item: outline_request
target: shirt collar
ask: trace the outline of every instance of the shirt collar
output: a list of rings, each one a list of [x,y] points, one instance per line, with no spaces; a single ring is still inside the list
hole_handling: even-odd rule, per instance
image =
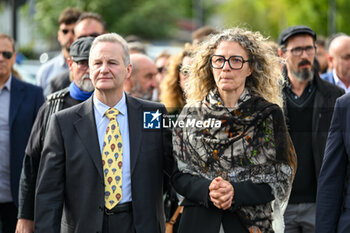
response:
[[[335,84],[339,86],[339,84],[343,84],[345,87],[345,85],[339,78],[336,73],[335,69],[333,69],[332,72],[334,79]]]
[[[101,118],[103,118],[105,113],[110,107],[106,105],[100,101],[99,101],[94,92],[93,97],[94,105]],[[119,111],[121,115],[125,116],[127,111],[126,98],[124,91],[122,97],[120,100],[120,101],[113,107]]]
[[[1,88],[4,89],[6,87],[9,92],[11,89],[12,74],[11,73],[8,79],[5,83],[3,87]]]

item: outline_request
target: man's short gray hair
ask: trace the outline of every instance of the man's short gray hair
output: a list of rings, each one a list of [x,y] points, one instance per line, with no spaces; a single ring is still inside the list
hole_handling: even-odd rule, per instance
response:
[[[99,36],[95,38],[91,46],[90,53],[90,55],[91,57],[91,53],[96,45],[100,43],[105,42],[116,43],[121,45],[124,53],[123,59],[126,66],[130,64],[130,56],[128,47],[127,43],[119,34],[115,33],[108,33]]]

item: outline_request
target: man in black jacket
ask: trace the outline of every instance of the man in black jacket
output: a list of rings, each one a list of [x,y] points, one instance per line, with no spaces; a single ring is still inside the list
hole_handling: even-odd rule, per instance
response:
[[[311,233],[315,231],[315,207],[317,187],[317,182],[323,158],[326,141],[334,106],[336,99],[345,92],[336,86],[322,80],[314,68],[314,62],[316,50],[315,42],[316,38],[316,33],[310,28],[306,26],[294,26],[286,29],[281,33],[278,40],[279,46],[278,54],[285,59],[284,73],[286,80],[286,85],[284,89],[285,101],[285,111],[288,128],[297,154],[298,167],[294,181],[288,206],[285,213],[285,233],[304,232]]]
[[[34,202],[36,179],[42,150],[51,115],[56,112],[80,103],[90,97],[94,89],[89,76],[89,67],[88,65],[89,51],[94,38],[90,37],[84,37],[73,42],[70,49],[70,57],[68,60],[69,67],[74,80],[69,87],[49,95],[46,102],[41,108],[36,119],[25,151],[25,155],[20,182],[19,197],[19,208],[17,228],[17,233],[32,232],[34,231],[33,225],[34,213]]]

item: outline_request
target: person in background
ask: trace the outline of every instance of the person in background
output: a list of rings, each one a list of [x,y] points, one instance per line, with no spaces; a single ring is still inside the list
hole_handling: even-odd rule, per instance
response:
[[[78,19],[74,28],[75,40],[84,37],[96,37],[106,32],[105,23],[101,16],[99,14],[91,12],[84,12]],[[50,94],[68,87],[73,79],[70,70],[68,70],[60,74],[50,80]]]
[[[153,92],[156,87],[156,78],[157,70],[155,65],[151,58],[144,54],[139,53],[135,53],[130,55],[130,59],[133,67],[131,75],[125,82],[124,86],[124,90],[129,94],[134,97],[140,98],[146,100],[152,100],[152,96]]]
[[[320,77],[344,89],[346,93],[350,92],[350,36],[342,34],[338,36],[332,40],[329,46],[328,53],[328,59],[329,63],[333,69],[329,72],[322,75]]]
[[[34,233],[34,206],[36,179],[43,147],[51,115],[61,110],[72,106],[82,102],[90,97],[94,89],[89,74],[89,64],[88,66],[89,51],[94,38],[92,37],[83,37],[73,42],[70,48],[70,56],[67,61],[69,65],[73,80],[69,87],[49,95],[45,103],[40,109],[32,130],[25,152],[19,190],[19,203],[18,220],[16,229],[16,233]]]
[[[181,127],[180,123],[173,130],[173,152],[177,162],[177,167],[171,178],[175,190],[185,198],[182,204],[184,208],[179,228],[180,233],[259,232],[283,232],[283,215],[288,199],[296,167],[295,152],[287,130],[281,108],[283,104],[281,85],[283,81],[279,64],[279,58],[274,55],[261,34],[238,28],[233,28],[222,31],[201,43],[194,55],[185,91],[188,104],[183,109],[177,121],[194,122],[197,127]]]
[[[0,125],[0,215],[0,232],[5,233],[14,233],[16,228],[18,205],[18,194],[20,175],[26,145],[35,119],[38,111],[44,100],[42,88],[21,81],[14,76],[11,71],[16,59],[15,44],[14,40],[6,34],[0,33]]]
[[[309,27],[301,25],[297,25],[284,29],[280,34],[278,40],[279,48],[278,53],[285,61],[283,72],[286,83],[283,92],[285,101],[284,106],[284,111],[287,121],[288,129],[292,139],[296,152],[298,165],[287,209],[284,215],[285,225],[285,233],[310,233],[315,232],[315,207],[317,187],[317,182],[323,158],[326,141],[334,106],[336,99],[344,93],[342,89],[321,79],[317,71],[314,64],[316,53],[316,33]]]
[[[328,53],[326,49],[326,38],[322,36],[317,36],[316,45],[316,58],[320,65],[320,74],[326,73],[328,69],[328,58],[327,60]]]
[[[58,20],[59,26],[58,34],[57,38],[61,46],[61,50],[60,54],[50,60],[41,66],[38,71],[36,78],[37,85],[41,86],[44,91],[44,95],[47,96],[50,92],[50,80],[57,75],[65,71],[69,70],[69,68],[66,60],[69,56],[69,49],[74,40],[74,27],[76,22],[81,14],[80,10],[73,8],[66,8],[61,14]]]
[[[156,66],[157,70],[156,80],[157,86],[155,90],[153,91],[153,95],[152,100],[158,101],[160,98],[160,85],[165,76],[166,76],[169,62],[169,60],[171,56],[167,51],[163,51],[160,55],[158,55],[154,62]]]
[[[161,93],[160,98],[161,103],[165,105],[170,115],[171,114],[179,114],[186,103],[184,91],[186,81],[189,75],[190,65],[191,65],[192,47],[190,44],[186,44],[181,52],[177,54],[172,56],[170,59],[168,68],[167,73],[165,77],[160,86]]]
[[[219,32],[210,26],[203,26],[199,28],[192,32],[192,44],[194,45],[199,44],[205,40],[211,35],[216,34]]]

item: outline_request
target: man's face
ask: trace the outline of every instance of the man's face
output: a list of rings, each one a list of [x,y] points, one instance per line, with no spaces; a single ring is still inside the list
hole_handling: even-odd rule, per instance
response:
[[[84,19],[77,24],[74,29],[75,35],[75,39],[78,39],[82,37],[86,37],[90,36],[95,37],[104,33],[104,28],[102,24],[96,20],[92,19]]]
[[[68,50],[73,42],[74,40],[74,28],[75,24],[73,23],[71,24],[60,24],[58,34],[58,40],[62,48],[66,49],[68,52]]]
[[[339,45],[330,53],[331,58],[330,58],[333,69],[334,68],[337,75],[341,80],[345,80],[350,81],[350,38],[346,38],[339,41]]]
[[[312,37],[308,35],[297,35],[288,39],[287,48],[286,46],[286,51],[284,51],[282,56],[286,59],[286,64],[288,71],[289,78],[293,79],[297,79],[302,82],[310,80],[313,78],[313,69],[315,54],[314,42]],[[299,51],[301,50],[301,54],[296,55],[294,51]]]
[[[11,42],[11,41],[6,38],[0,38],[0,81],[5,82],[9,78],[11,71],[12,66],[15,64],[16,55],[13,50],[13,46]],[[12,55],[10,58],[6,58],[6,55],[4,56],[3,52],[7,52],[7,54],[12,53]]]
[[[135,96],[143,99],[150,100],[152,99],[153,90],[157,87],[156,81],[156,77],[157,71],[156,67],[152,61],[148,59],[145,58],[138,62],[138,66],[137,71],[133,78],[135,79],[134,85],[131,92],[133,96]]]
[[[94,90],[94,87],[90,78],[88,60],[77,61],[73,61],[71,57],[68,61],[68,62],[73,79],[76,85],[83,91],[90,92]]]
[[[324,71],[328,66],[327,51],[326,51],[324,46],[317,46],[316,55],[316,57],[320,64],[321,70],[322,71]]]
[[[121,45],[117,43],[105,42],[99,42],[93,49],[89,58],[90,76],[97,92],[102,92],[116,91],[122,93],[123,91],[123,85],[126,78],[130,77],[132,67],[131,64],[125,65],[123,58],[124,55],[123,50]]]
[[[157,70],[157,74],[156,78],[158,85],[164,78],[167,72],[168,62],[169,64],[169,58],[165,57],[160,57],[155,63]]]

